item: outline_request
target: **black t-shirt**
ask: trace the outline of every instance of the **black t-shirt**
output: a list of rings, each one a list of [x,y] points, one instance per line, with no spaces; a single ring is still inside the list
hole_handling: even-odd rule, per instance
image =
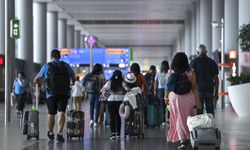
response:
[[[199,92],[204,93],[214,93],[214,79],[213,81],[214,76],[219,74],[218,68],[216,62],[210,58],[205,55],[196,58],[190,63],[190,67],[193,68],[196,75],[197,85],[198,83],[198,88]]]

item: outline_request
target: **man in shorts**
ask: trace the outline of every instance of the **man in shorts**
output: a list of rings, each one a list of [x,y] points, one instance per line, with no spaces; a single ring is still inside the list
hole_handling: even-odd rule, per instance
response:
[[[72,83],[76,82],[75,81],[75,74],[71,68],[68,64],[62,61],[60,61],[61,55],[60,57],[60,52],[55,49],[51,51],[51,62],[44,64],[37,76],[36,77],[35,76],[34,83],[38,83],[44,77],[47,82],[46,96],[46,100],[48,111],[48,129],[47,135],[50,140],[54,140],[54,134],[53,132],[55,124],[55,116],[58,111],[58,126],[57,141],[62,142],[64,142],[63,134],[62,134],[65,122],[65,112],[70,94],[70,78]],[[61,85],[57,86],[53,84],[60,84],[68,86],[66,90],[58,90],[58,86],[60,88]],[[60,73],[55,73],[53,74],[52,72],[57,72],[55,70]],[[54,88],[57,87],[57,92]],[[65,80],[68,83],[64,83]],[[64,72],[60,70],[65,70]]]

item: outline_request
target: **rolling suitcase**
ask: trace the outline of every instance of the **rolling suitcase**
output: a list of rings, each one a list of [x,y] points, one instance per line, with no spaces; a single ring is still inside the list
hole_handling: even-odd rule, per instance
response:
[[[159,106],[152,105],[148,105],[147,108],[147,126],[152,127],[160,127],[160,125],[162,121],[162,114],[161,114]]]
[[[132,136],[136,136],[140,138],[143,138],[144,136],[144,113],[141,111],[133,111],[129,118],[125,120],[125,136],[127,135],[131,137]]]
[[[157,96],[149,95],[148,98],[147,115],[147,126],[151,127],[155,127],[156,125],[158,128],[163,121],[163,111],[161,105],[161,101]]]
[[[67,139],[70,140],[74,137],[78,137],[78,138],[83,140],[84,136],[84,112],[82,111],[75,111],[71,109],[67,113],[67,120],[66,125],[67,129],[66,133],[67,131]],[[71,100],[71,104],[72,106],[72,102]]]
[[[218,150],[220,149],[221,137],[220,131],[216,128],[194,128],[190,133],[190,141],[192,146],[194,150]]]
[[[35,87],[36,93],[36,106],[34,109],[33,106],[31,111],[25,111],[23,118],[23,134],[26,135],[27,135],[27,140],[31,139],[32,138],[36,138],[38,141],[39,137],[39,120],[38,103],[38,99],[39,95],[38,90],[38,85],[37,83]]]

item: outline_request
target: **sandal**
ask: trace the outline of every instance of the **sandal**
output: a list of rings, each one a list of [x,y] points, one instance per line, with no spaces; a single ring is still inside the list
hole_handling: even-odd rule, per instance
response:
[[[186,148],[188,146],[188,142],[181,142],[179,146],[178,145],[178,149],[182,150]]]

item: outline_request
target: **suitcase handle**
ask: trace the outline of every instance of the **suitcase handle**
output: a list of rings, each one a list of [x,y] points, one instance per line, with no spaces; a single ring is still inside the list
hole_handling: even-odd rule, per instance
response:
[[[39,94],[39,90],[38,83],[36,83],[35,86],[35,100],[36,106],[35,110],[39,111],[38,110],[38,108]]]

